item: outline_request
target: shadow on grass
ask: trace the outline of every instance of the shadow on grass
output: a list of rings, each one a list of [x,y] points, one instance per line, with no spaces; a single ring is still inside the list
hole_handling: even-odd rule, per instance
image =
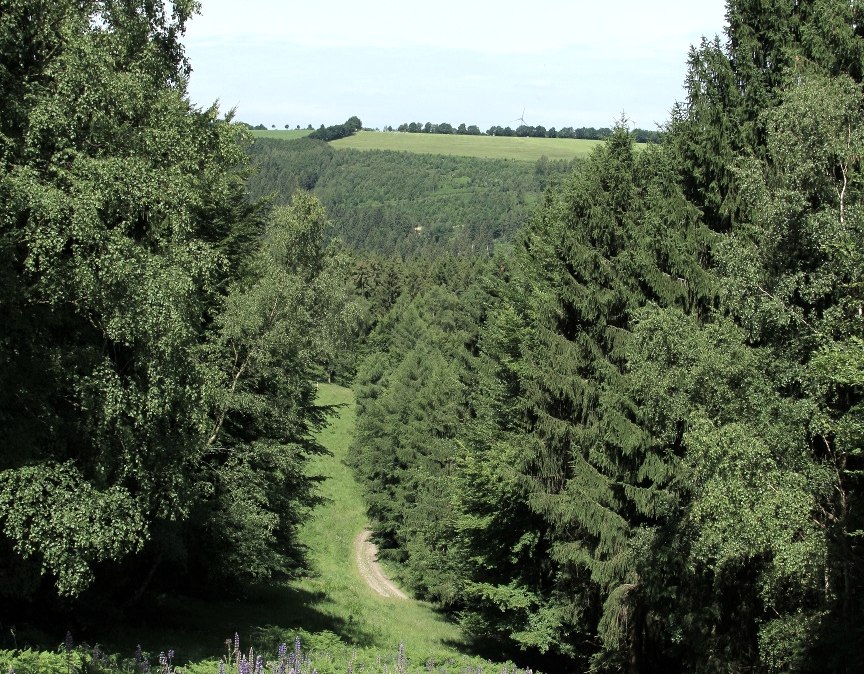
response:
[[[143,602],[119,624],[104,627],[105,642],[111,645],[113,650],[132,653],[137,645],[153,653],[174,648],[180,661],[194,661],[219,658],[225,651],[225,641],[238,633],[244,648],[251,645],[263,653],[274,652],[278,644],[264,642],[262,635],[302,629],[307,632],[331,631],[346,642],[361,645],[374,643],[374,637],[357,622],[336,617],[331,609],[332,601],[322,592],[313,592],[295,587],[288,580],[271,584],[251,586],[244,595],[222,599],[187,597],[180,595],[160,595]]]

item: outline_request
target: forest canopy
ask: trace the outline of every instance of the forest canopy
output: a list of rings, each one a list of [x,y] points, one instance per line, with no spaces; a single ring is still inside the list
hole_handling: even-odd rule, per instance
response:
[[[318,200],[302,194],[289,205],[266,212],[245,198],[248,140],[241,126],[190,104],[184,89],[189,69],[179,42],[195,2],[4,2],[0,24],[0,77],[5,111],[0,122],[0,275],[0,411],[5,433],[0,472],[0,620],[27,606],[52,606],[51,596],[77,597],[86,591],[137,598],[153,583],[203,587],[217,580],[228,584],[294,573],[301,566],[293,530],[317,498],[304,466],[307,457],[320,450],[311,433],[322,424],[325,410],[315,407],[312,377],[330,325],[319,300],[328,293],[331,262],[320,243],[327,219]]]
[[[324,138],[250,144],[245,126],[188,102],[182,36],[196,2],[9,1],[0,4],[0,163],[0,418],[6,438],[0,460],[0,621],[39,617],[99,596],[103,606],[133,606],[155,588],[207,593],[303,572],[296,529],[321,499],[307,467],[328,411],[315,403],[315,379],[353,380],[359,410],[350,463],[363,486],[376,540],[416,596],[434,602],[480,644],[546,663],[552,671],[849,672],[864,670],[864,507],[862,495],[864,428],[864,26],[856,3],[762,3],[728,0],[726,37],[703,41],[689,51],[685,95],[655,144],[637,150],[630,129],[618,124],[586,162],[523,164],[331,150]],[[336,134],[362,127],[353,117]]]
[[[384,554],[400,562],[411,588],[458,616],[465,630],[506,647],[559,658],[553,668],[577,671],[859,671],[864,606],[861,497],[864,373],[862,169],[864,36],[858,8],[848,2],[756,4],[730,0],[726,40],[706,40],[690,51],[685,100],[675,107],[660,144],[636,152],[628,129],[620,127],[567,179],[551,187],[511,248],[473,267],[462,262],[400,298],[374,329],[356,378],[359,412],[354,460]]]

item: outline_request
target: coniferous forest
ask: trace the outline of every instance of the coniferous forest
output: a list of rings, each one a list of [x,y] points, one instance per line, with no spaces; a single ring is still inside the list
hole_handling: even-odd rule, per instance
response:
[[[242,124],[190,104],[181,36],[196,3],[0,0],[0,259],[0,420],[0,625],[45,624],[81,609],[117,616],[164,592],[242,593],[245,584],[302,575],[306,563],[296,530],[323,499],[305,465],[324,450],[315,436],[333,410],[316,402],[316,380],[350,383],[359,403],[350,464],[361,484],[379,551],[414,596],[433,603],[487,650],[539,663],[549,672],[855,672],[864,670],[864,165],[864,23],[859,5],[845,0],[727,2],[727,32],[690,49],[684,93],[655,144],[638,149],[623,120],[587,161],[527,164],[336,150],[321,140],[252,142]]]

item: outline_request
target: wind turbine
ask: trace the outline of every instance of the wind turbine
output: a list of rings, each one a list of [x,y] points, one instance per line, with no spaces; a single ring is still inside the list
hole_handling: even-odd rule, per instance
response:
[[[522,125],[525,126],[526,124],[524,117],[525,108],[523,108],[523,110],[522,115],[518,118],[510,121],[514,122],[517,121],[521,121]]]

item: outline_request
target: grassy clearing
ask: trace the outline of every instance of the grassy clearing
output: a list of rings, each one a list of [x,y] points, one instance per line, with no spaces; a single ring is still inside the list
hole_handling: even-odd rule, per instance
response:
[[[334,148],[351,148],[361,150],[381,150],[402,151],[423,154],[453,155],[494,159],[512,159],[522,161],[535,161],[542,156],[552,159],[570,159],[587,156],[595,146],[603,141],[592,140],[502,137],[426,134],[389,132],[362,131],[350,137],[331,142]]]
[[[273,138],[285,140],[292,140],[310,135],[311,131],[307,129],[301,129],[285,130],[273,129],[271,130],[252,130],[251,133],[254,138]]]
[[[297,590],[322,598],[316,608],[323,620],[321,627],[332,630],[355,644],[394,651],[402,641],[408,653],[442,657],[459,655],[453,648],[463,642],[456,626],[446,622],[424,603],[383,598],[373,592],[360,577],[353,556],[353,540],[367,523],[360,487],[345,463],[354,425],[354,403],[351,391],[337,386],[321,385],[320,398],[321,403],[344,405],[339,414],[321,434],[320,440],[334,455],[317,457],[309,469],[327,478],[321,489],[329,502],[317,510],[314,516],[305,526],[301,537],[310,549],[310,561],[317,573],[296,583]]]

